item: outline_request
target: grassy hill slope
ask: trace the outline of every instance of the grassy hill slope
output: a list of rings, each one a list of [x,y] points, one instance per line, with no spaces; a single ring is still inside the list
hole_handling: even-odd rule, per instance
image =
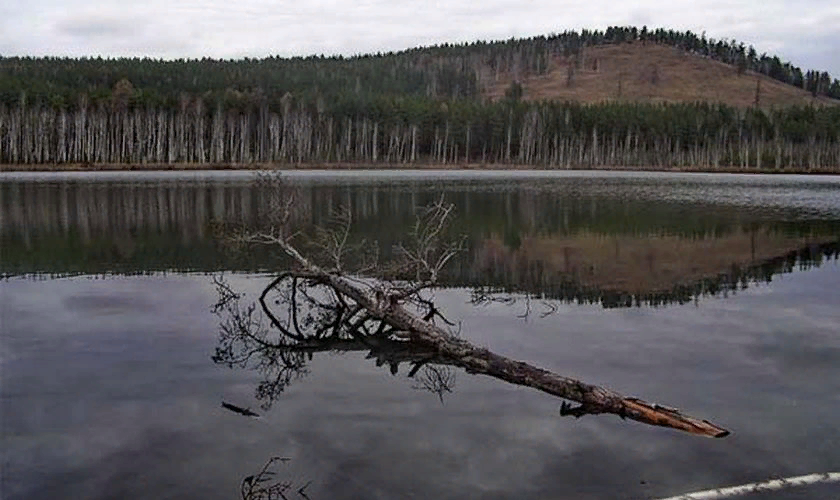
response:
[[[551,59],[548,73],[541,75],[529,75],[520,79],[526,100],[568,100],[590,103],[610,100],[656,102],[687,102],[704,101],[740,107],[754,106],[758,86],[760,108],[813,104],[822,105],[839,105],[840,101],[823,96],[812,97],[810,92],[749,70],[740,73],[735,66],[660,43],[633,41],[635,42],[586,47],[582,58],[558,56]],[[501,98],[514,80],[514,75],[509,71],[488,87],[485,95],[495,100]]]

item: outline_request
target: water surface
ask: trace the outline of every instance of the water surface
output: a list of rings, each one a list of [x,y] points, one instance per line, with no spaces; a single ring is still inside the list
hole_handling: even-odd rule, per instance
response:
[[[607,416],[560,418],[556,398],[455,370],[453,392],[440,399],[401,371],[397,375],[365,358],[365,353],[317,354],[266,411],[254,394],[263,372],[215,365],[210,358],[218,344],[218,318],[209,311],[217,297],[212,280],[220,273],[252,300],[284,260],[269,249],[232,254],[214,238],[221,224],[260,227],[266,192],[252,183],[252,172],[5,174],[0,179],[0,269],[2,405],[3,498],[237,498],[240,482],[274,455],[292,459],[276,469],[282,478],[304,486],[310,498],[650,498],[768,478],[840,469],[840,335],[838,241],[840,237],[840,180],[830,177],[810,177],[584,172],[392,172],[382,173],[288,173],[288,193],[297,196],[292,222],[305,233],[343,205],[353,213],[357,241],[364,239],[386,259],[411,226],[414,207],[444,197],[458,208],[450,235],[466,234],[466,251],[453,262],[433,298],[469,340],[503,354],[627,394],[671,405],[729,428],[734,434],[722,440],[704,439]],[[824,498],[836,493],[836,488],[816,485],[773,498]],[[476,290],[514,299],[476,307],[468,303]],[[257,410],[261,419],[244,418],[220,407],[221,400]]]

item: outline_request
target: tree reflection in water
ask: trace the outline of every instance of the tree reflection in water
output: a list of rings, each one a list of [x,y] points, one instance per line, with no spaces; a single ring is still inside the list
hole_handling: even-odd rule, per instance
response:
[[[379,366],[385,366],[396,376],[402,363],[408,367],[407,376],[415,381],[413,387],[435,393],[442,402],[445,395],[454,391],[456,375],[452,367],[456,362],[442,356],[430,347],[393,337],[393,328],[380,321],[375,327],[347,316],[348,310],[338,302],[331,304],[324,300],[326,291],[316,283],[290,280],[286,286],[277,292],[280,297],[275,302],[288,301],[289,306],[286,318],[279,318],[272,312],[267,313],[255,303],[243,304],[244,293],[233,291],[228,282],[219,276],[214,281],[219,298],[212,311],[220,318],[220,332],[219,343],[212,358],[214,362],[231,367],[252,367],[262,374],[262,379],[254,392],[263,409],[268,410],[290,384],[309,373],[307,365],[317,353],[330,353],[367,352],[366,359],[371,359]],[[426,312],[438,312],[431,304]],[[265,321],[268,313],[273,319]]]

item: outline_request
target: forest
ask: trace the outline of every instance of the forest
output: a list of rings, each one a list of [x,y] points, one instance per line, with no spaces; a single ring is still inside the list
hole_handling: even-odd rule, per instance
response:
[[[735,71],[754,71],[821,96],[840,98],[840,82],[825,72],[804,70],[734,41],[708,39],[693,32],[613,26],[604,31],[581,31],[505,41],[433,46],[383,54],[228,60],[185,60],[0,57],[0,164],[110,163],[151,164],[348,163],[385,164],[512,164],[562,168],[594,166],[690,166],[825,170],[840,166],[840,106],[798,106],[781,109],[739,108],[711,102],[677,103],[611,101],[586,104],[571,102],[524,102],[517,78],[546,72],[554,57],[582,57],[587,47],[621,43],[658,43],[733,65]],[[502,74],[515,77],[504,98],[492,102],[481,93]]]

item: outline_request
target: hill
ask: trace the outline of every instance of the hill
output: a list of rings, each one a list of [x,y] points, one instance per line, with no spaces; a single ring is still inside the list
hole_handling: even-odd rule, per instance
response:
[[[840,99],[840,81],[823,71],[805,70],[735,41],[709,39],[688,31],[613,26],[603,31],[587,30],[500,41],[451,44],[351,57],[331,56],[226,60],[202,59],[159,60],[146,58],[41,58],[0,56],[0,103],[16,104],[24,94],[29,101],[46,102],[57,107],[75,106],[81,96],[93,101],[111,99],[122,81],[118,94],[128,94],[137,104],[177,107],[185,95],[215,101],[266,100],[280,108],[280,99],[289,94],[309,102],[343,100],[356,101],[386,96],[417,97],[436,99],[477,99],[502,96],[513,79],[524,83],[529,98],[571,99],[589,102],[618,98],[658,101],[703,101],[744,106],[754,103],[755,76],[760,75],[767,103],[809,103],[807,95]]]
[[[840,94],[840,82],[825,72],[802,69],[732,41],[714,40],[686,31],[609,28],[605,31],[581,31],[524,39],[419,48],[393,53],[345,57],[270,58],[233,60],[184,60],[0,57],[0,164],[19,165],[144,165],[190,164],[218,168],[247,164],[466,165],[542,168],[637,168],[759,171],[840,172],[840,106],[830,105]]]
[[[567,100],[591,103],[606,101],[681,102],[705,101],[743,108],[754,106],[758,95],[758,105],[763,108],[776,108],[794,105],[839,105],[840,100],[823,95],[815,95],[800,87],[783,82],[761,73],[716,60],[710,57],[660,43],[633,41],[623,43],[599,45],[583,49],[583,56],[554,56],[545,75],[528,74],[518,80],[523,89],[523,98],[530,100]],[[485,96],[495,100],[502,98],[515,79],[512,72],[506,72],[485,90]]]

